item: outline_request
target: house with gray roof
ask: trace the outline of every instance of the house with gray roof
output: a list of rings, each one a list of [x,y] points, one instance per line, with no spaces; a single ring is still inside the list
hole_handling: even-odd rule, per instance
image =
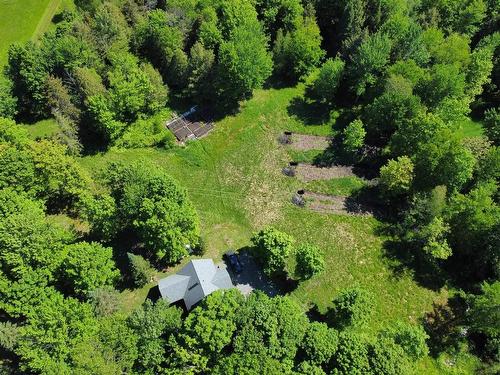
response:
[[[233,287],[232,281],[225,267],[215,265],[212,259],[193,259],[183,269],[176,274],[160,280],[158,285],[161,296],[170,303],[174,303],[180,300],[183,300],[187,309],[190,310],[194,305],[213,292],[220,289],[229,289]]]

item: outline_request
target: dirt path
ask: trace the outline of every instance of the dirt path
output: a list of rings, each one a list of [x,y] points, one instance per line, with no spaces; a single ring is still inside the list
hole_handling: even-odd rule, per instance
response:
[[[308,182],[318,180],[328,180],[337,178],[350,177],[355,176],[351,166],[341,166],[323,167],[319,167],[309,164],[303,163],[299,163],[295,168],[295,174],[300,181],[304,182]]]
[[[322,150],[326,149],[329,145],[330,141],[330,137],[308,135],[298,134],[293,133],[291,136],[291,142],[290,147],[295,150],[305,151],[308,150]]]

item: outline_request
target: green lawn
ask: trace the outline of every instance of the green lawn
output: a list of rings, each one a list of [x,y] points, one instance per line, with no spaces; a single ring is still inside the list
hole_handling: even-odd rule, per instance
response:
[[[459,134],[463,137],[475,137],[483,135],[483,132],[482,123],[478,121],[476,121],[470,118],[467,119],[467,120],[462,123],[459,130]]]
[[[4,65],[7,61],[7,55],[9,46],[13,43],[27,41],[32,38],[35,38],[43,33],[49,25],[52,18],[61,2],[61,0],[0,0],[0,67]]]
[[[304,189],[324,194],[345,196],[349,196],[351,195],[365,186],[366,186],[366,182],[360,178],[356,177],[344,177],[328,180],[311,181],[305,184]]]
[[[59,126],[55,119],[51,118],[51,119],[42,120],[37,122],[33,124],[22,124],[23,127],[28,130],[29,134],[32,139],[47,138],[51,136],[56,134],[59,129]]]
[[[313,163],[316,157],[322,155],[324,151],[322,150],[310,150],[302,151],[291,149],[289,149],[288,152],[290,156],[290,160],[293,161],[300,163]]]

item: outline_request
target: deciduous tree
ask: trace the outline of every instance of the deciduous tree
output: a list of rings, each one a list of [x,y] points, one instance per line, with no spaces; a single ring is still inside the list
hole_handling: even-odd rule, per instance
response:
[[[311,322],[308,327],[301,345],[301,348],[304,352],[305,359],[316,365],[324,365],[328,363],[334,355],[337,349],[338,343],[338,334],[336,330],[328,327],[325,323]]]
[[[324,259],[320,249],[314,245],[308,244],[303,244],[296,249],[296,264],[295,273],[299,278],[304,279],[309,279],[314,276],[324,271],[325,265]]]
[[[372,294],[364,289],[357,286],[356,288],[346,289],[340,292],[340,293],[333,301],[333,306],[328,310],[329,319],[334,325],[342,328],[351,326],[358,327],[365,325],[369,320],[374,304]]]
[[[380,169],[380,182],[388,195],[398,195],[403,194],[409,191],[412,185],[414,174],[413,175],[414,166],[410,158],[406,156],[401,156],[396,159],[392,159]]]
[[[252,238],[252,243],[254,244],[257,257],[264,264],[264,272],[268,275],[277,275],[285,273],[286,260],[291,250],[291,247],[294,241],[292,237],[271,227],[268,228],[264,229],[257,233]]]

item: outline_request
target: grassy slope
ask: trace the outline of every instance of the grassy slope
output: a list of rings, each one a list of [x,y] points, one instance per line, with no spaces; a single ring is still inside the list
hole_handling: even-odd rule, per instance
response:
[[[390,263],[383,255],[383,240],[375,233],[379,224],[375,219],[349,216],[325,215],[306,211],[291,205],[290,199],[301,183],[281,175],[281,167],[291,160],[287,150],[275,140],[284,129],[313,134],[325,134],[329,130],[327,125],[305,125],[299,120],[288,115],[287,108],[291,99],[301,94],[301,87],[276,90],[260,90],[256,92],[254,98],[246,103],[238,115],[228,117],[217,123],[215,131],[206,138],[170,152],[150,149],[130,150],[112,150],[106,153],[82,158],[80,163],[92,173],[96,173],[112,160],[132,161],[143,158],[153,161],[179,180],[188,190],[201,218],[203,231],[208,245],[207,257],[219,258],[228,247],[237,249],[248,245],[251,232],[265,225],[272,224],[294,236],[298,242],[312,242],[321,247],[326,254],[327,270],[320,276],[302,284],[290,294],[306,309],[316,302],[323,311],[342,288],[360,285],[374,292],[376,304],[371,325],[362,333],[369,336],[396,320],[416,322],[431,308],[434,301],[443,301],[447,292],[434,292],[417,285],[409,272],[395,276],[391,270]],[[140,303],[147,294],[147,288],[135,292],[127,291],[123,295],[128,311],[135,304]],[[434,361],[426,360],[419,367],[430,373],[438,373]]]
[[[61,0],[0,0],[0,66],[3,66],[7,60],[7,54],[9,46],[13,43],[26,41],[43,33],[48,26]]]
[[[37,122],[33,124],[21,124],[28,130],[29,134],[32,139],[43,138],[49,138],[53,135],[57,133],[59,129],[59,125],[55,119],[51,118],[51,119],[42,120]]]

